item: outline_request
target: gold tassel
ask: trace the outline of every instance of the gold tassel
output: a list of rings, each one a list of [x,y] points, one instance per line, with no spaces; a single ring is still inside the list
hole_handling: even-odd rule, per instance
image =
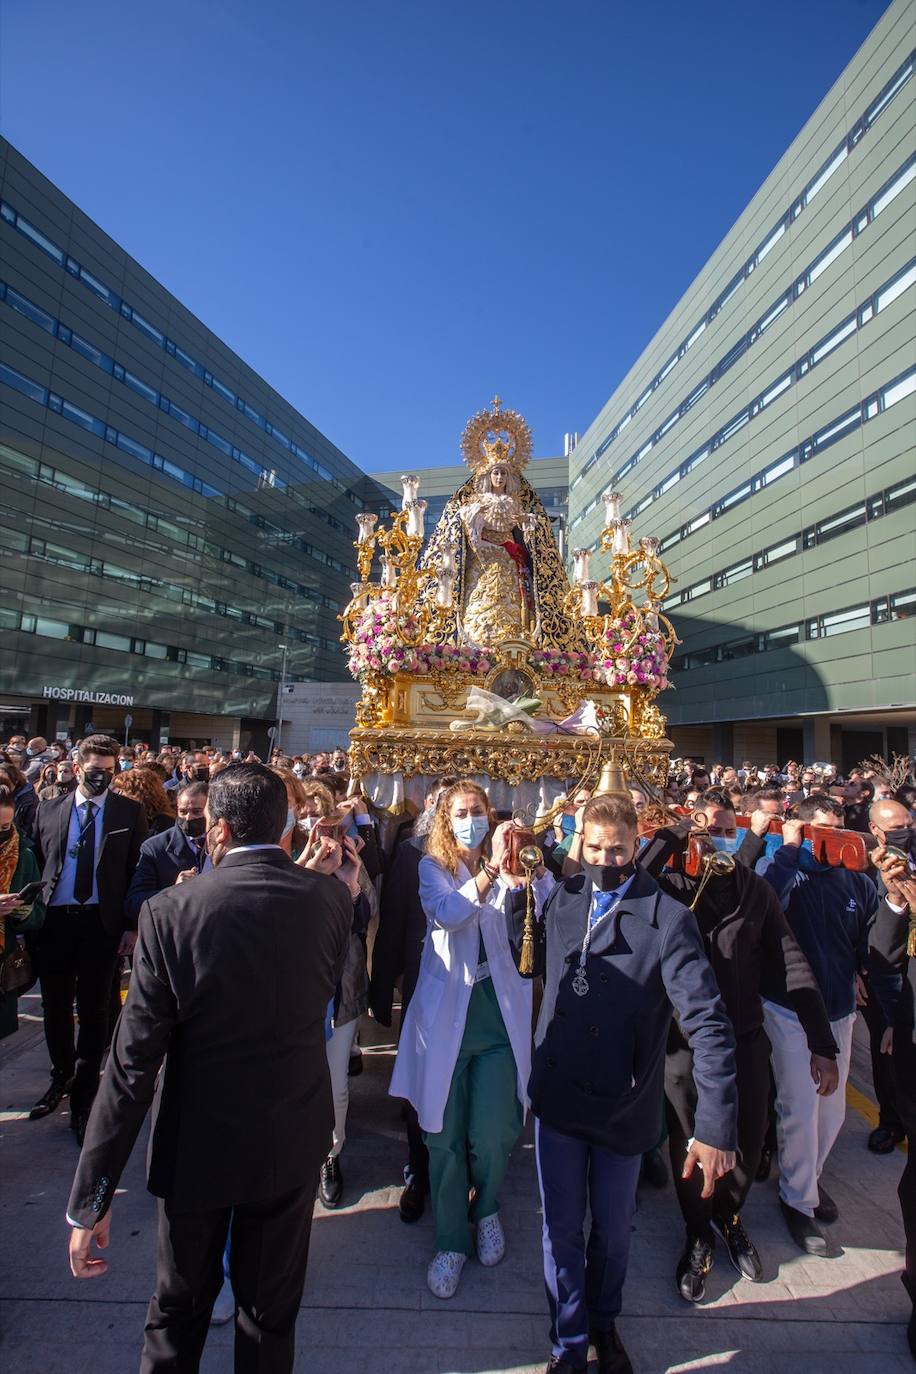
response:
[[[911,909],[908,937],[906,951],[909,958],[916,959],[916,917]]]
[[[520,956],[519,971],[522,976],[532,976],[534,969],[534,928],[532,883],[531,868],[526,872],[526,910],[524,919],[523,934]]]

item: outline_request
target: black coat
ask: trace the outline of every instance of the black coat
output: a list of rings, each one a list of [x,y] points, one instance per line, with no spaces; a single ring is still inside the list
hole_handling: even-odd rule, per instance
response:
[[[370,1006],[376,1019],[384,1026],[391,1026],[395,981],[401,977],[401,1013],[402,1019],[417,982],[422,951],[427,929],[426,917],[419,899],[419,865],[425,850],[425,838],[416,837],[404,841],[397,848],[384,882],[380,904],[379,923],[373,948],[370,990]]]
[[[736,1148],[735,1040],[693,915],[660,889],[650,876],[639,868],[614,914],[596,927],[587,959],[588,994],[578,997],[572,987],[591,904],[592,886],[582,873],[559,883],[547,901],[541,925],[545,937],[539,954],[545,969],[544,995],[537,1027],[529,1093],[534,1114],[551,1126],[624,1155],[640,1154],[656,1145],[661,1132],[666,1042],[673,1008],[693,1052],[697,1091],[696,1138],[704,1143],[724,1149]]]
[[[215,869],[155,896],[142,907],[130,989],[89,1123],[67,1210],[73,1221],[93,1226],[107,1210],[155,1092],[156,1102],[148,1165],[148,1188],[180,1210],[204,1210],[283,1196],[313,1179],[331,1143],[333,1107],[325,1044],[325,1016],[341,970],[349,938],[353,904],[343,883],[297,866],[282,850],[273,847],[229,853]]]
[[[736,1036],[750,1035],[763,1025],[762,996],[793,1008],[805,1031],[811,1053],[834,1059],[836,1047],[822,996],[816,978],[789,925],[785,913],[771,886],[741,861],[741,854],[733,875],[713,878],[704,888],[696,915],[705,946]],[[639,856],[639,861],[667,893],[686,904],[693,902],[702,879],[665,865],[672,854],[678,861],[685,852],[690,825],[660,829]],[[763,847],[762,840],[750,851],[751,864]]]
[[[180,872],[198,866],[197,858],[188,843],[184,834],[174,823],[169,829],[148,838],[141,847],[138,860],[125,901],[125,909],[130,925],[135,928],[142,904],[156,893],[173,886]]]
[[[102,826],[102,836],[96,856],[96,877],[99,894],[100,920],[108,934],[119,935],[126,929],[135,928],[135,919],[127,920],[125,914],[125,899],[148,829],[144,811],[139,803],[110,790],[106,798]],[[64,864],[70,820],[78,793],[41,802],[35,828],[35,850],[45,887],[43,899],[49,906]]]

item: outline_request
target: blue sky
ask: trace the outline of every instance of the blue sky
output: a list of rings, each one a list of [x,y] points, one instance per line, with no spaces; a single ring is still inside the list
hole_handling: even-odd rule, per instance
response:
[[[462,425],[496,390],[532,424],[538,457],[561,452],[563,432],[587,426],[887,7],[885,0],[778,0],[757,7],[740,0],[450,0],[280,0],[126,4],[122,0],[5,0],[0,31],[0,128],[21,151],[355,461],[370,470],[456,462]]]

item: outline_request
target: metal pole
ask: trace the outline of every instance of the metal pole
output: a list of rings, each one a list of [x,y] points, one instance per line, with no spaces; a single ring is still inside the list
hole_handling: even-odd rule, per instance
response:
[[[277,725],[277,734],[275,746],[278,750],[282,748],[282,733],[287,666],[288,646],[284,643],[279,646],[282,651],[281,674],[278,696]]]

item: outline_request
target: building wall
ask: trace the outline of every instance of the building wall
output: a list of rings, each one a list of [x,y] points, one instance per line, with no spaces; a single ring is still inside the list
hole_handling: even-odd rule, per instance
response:
[[[684,641],[674,662],[674,692],[663,703],[672,726],[891,707],[911,710],[916,699],[916,467],[914,463],[916,284],[916,6],[901,0],[892,5],[585,434],[570,459],[570,546],[595,546],[603,521],[602,492],[619,488],[636,537],[657,535],[677,581],[666,607]]]
[[[289,644],[289,676],[331,681],[344,675],[336,615],[350,596],[356,512],[382,498],[381,490],[4,140],[0,140],[0,476],[4,491],[0,528],[6,568],[0,691],[40,695],[45,685],[130,693],[138,706],[255,718],[274,716],[282,643]]]

